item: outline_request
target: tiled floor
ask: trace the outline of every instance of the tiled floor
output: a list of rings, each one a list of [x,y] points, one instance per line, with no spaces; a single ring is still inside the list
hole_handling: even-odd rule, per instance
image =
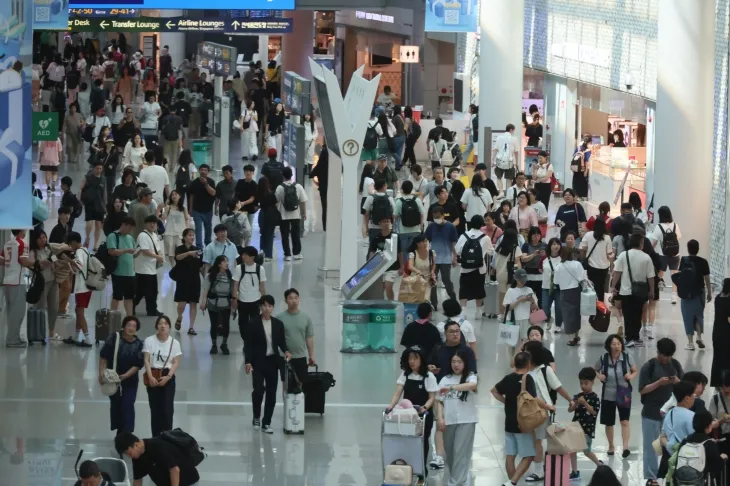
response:
[[[321,369],[332,372],[338,384],[328,392],[325,416],[306,416],[306,434],[294,438],[281,433],[281,408],[278,404],[274,419],[275,434],[271,437],[251,430],[251,378],[244,374],[240,337],[232,336],[232,356],[209,356],[208,318],[200,315],[196,326],[200,333],[197,337],[179,336],[185,353],[178,375],[175,424],[190,432],[205,446],[210,455],[200,466],[202,485],[377,485],[381,483],[380,412],[393,393],[398,364],[398,355],[341,355],[339,296],[317,271],[323,259],[324,236],[317,218],[319,208],[317,191],[308,185],[315,229],[304,238],[304,261],[284,264],[278,234],[274,261],[267,266],[269,292],[282,301],[284,289],[295,287],[301,292],[302,308],[315,322],[316,357]],[[108,428],[108,402],[97,386],[97,349],[83,349],[56,344],[24,350],[4,349],[0,351],[0,438],[0,486],[21,485],[50,486],[74,484],[73,464],[80,448],[88,458],[112,455],[112,434]],[[482,386],[474,398],[478,402],[480,419],[472,464],[473,486],[495,486],[504,482],[503,449],[503,412],[488,390],[509,370],[507,349],[496,344],[497,323],[486,320],[475,323],[479,344],[479,375]],[[567,348],[565,336],[548,333],[547,344],[557,358],[558,375],[569,393],[578,392],[578,369],[591,365],[603,352],[604,336],[587,329],[579,347]],[[606,457],[607,442],[603,428],[599,428],[593,447],[601,458],[614,468],[624,485],[642,485],[640,411],[637,398],[632,417],[631,457],[627,460]],[[667,293],[660,304],[657,335],[674,337],[678,345],[677,357],[686,369],[709,370],[713,350],[686,352],[679,308],[670,304]],[[144,437],[150,432],[149,417],[145,391],[138,391],[136,432]],[[173,282],[166,276],[161,270],[161,310],[173,313]],[[656,354],[652,345],[630,351],[640,364]],[[594,465],[581,456],[580,465],[586,485]],[[140,338],[151,334],[153,321],[144,317]],[[80,180],[83,171],[64,167],[61,172]],[[58,326],[62,334],[70,334],[74,324],[67,320]],[[443,485],[448,473],[439,473],[428,484]],[[566,404],[560,403],[559,420],[570,420]],[[95,296],[87,315],[91,319],[102,298]],[[53,215],[61,195],[51,197]]]

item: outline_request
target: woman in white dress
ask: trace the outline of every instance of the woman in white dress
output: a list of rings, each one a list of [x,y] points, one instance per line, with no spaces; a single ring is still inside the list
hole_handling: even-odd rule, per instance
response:
[[[306,165],[305,168],[307,174],[310,174],[313,167],[316,142],[318,137],[318,132],[313,114],[305,114],[304,117],[303,123],[305,131],[305,161]]]
[[[144,157],[147,150],[143,137],[140,133],[136,133],[127,143],[124,150],[123,159],[123,168],[131,166],[136,176],[138,176],[144,162]]]
[[[158,102],[155,94],[150,94],[141,108],[140,121],[142,133],[147,140],[147,137],[157,137],[158,121],[162,113],[161,108]]]
[[[189,227],[189,216],[187,211],[183,204],[184,200],[180,193],[175,190],[172,190],[164,209],[164,214],[163,219],[165,223],[165,232],[163,236],[164,246],[164,254],[167,255],[171,266],[174,266],[176,262],[175,257],[175,250],[184,230]]]
[[[247,107],[243,101],[241,104],[241,116],[239,120],[241,132],[241,140],[243,156],[242,160],[249,160],[249,156],[252,161],[256,161],[258,156],[257,135],[259,130],[258,123],[258,117],[253,100]]]

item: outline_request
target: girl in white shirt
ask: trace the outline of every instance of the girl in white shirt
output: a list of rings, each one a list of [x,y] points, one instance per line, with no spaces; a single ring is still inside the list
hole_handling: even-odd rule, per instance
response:
[[[547,319],[547,331],[552,328],[553,321],[551,312],[553,303],[555,303],[555,322],[556,328],[555,332],[559,332],[562,328],[562,313],[560,305],[560,290],[558,285],[554,278],[555,269],[562,263],[561,256],[562,244],[558,238],[551,238],[548,243],[548,255],[542,263],[543,270],[542,277],[542,294],[541,308],[545,312]]]
[[[155,94],[150,94],[147,101],[143,105],[141,109],[140,121],[142,130],[145,135],[157,136],[158,119],[161,115],[161,109]]]
[[[116,132],[117,127],[121,121],[124,116],[126,109],[124,105],[123,97],[118,93],[110,105],[109,113],[111,121],[113,132]]]
[[[492,210],[493,201],[491,195],[488,190],[484,188],[482,178],[479,173],[475,173],[472,178],[470,189],[464,191],[460,202],[465,212],[465,217],[467,221],[471,221],[471,218],[478,215],[483,217]]]
[[[252,100],[247,107],[243,101],[241,104],[241,116],[239,122],[241,126],[241,139],[243,156],[243,160],[249,160],[249,156],[253,161],[257,160],[258,155],[257,134],[259,130],[258,123],[258,115],[255,109],[255,104]]]
[[[655,227],[651,239],[655,250],[660,257],[661,263],[661,270],[665,272],[668,268],[672,275],[677,273],[681,257],[681,243],[680,246],[680,252],[673,256],[668,256],[664,254],[664,234],[675,232],[678,243],[681,239],[681,232],[678,225],[673,220],[671,210],[666,206],[662,206],[657,211],[659,222]],[[672,283],[673,292],[672,295],[672,304],[676,304],[677,298],[677,287]]]
[[[537,190],[533,188],[527,190],[529,200],[529,204],[532,209],[534,209],[538,219],[538,226],[541,227],[541,232],[544,228],[543,236],[547,229],[548,211],[543,202],[539,201],[538,198]]]
[[[594,223],[594,230],[586,234],[581,241],[580,246],[581,260],[587,261],[587,277],[593,284],[599,302],[603,302],[606,289],[605,287],[611,262],[613,261],[614,253],[610,236],[607,233],[605,220],[597,219]]]
[[[374,167],[370,164],[365,164],[362,172],[360,181],[359,190],[361,197],[361,214],[365,214],[365,210],[363,206],[367,197],[375,193],[374,184]]]
[[[182,352],[180,343],[170,335],[171,322],[167,316],[159,316],[156,321],[155,326],[156,334],[146,338],[143,343],[143,354],[145,366],[145,383],[150,407],[152,435],[156,437],[164,431],[173,429],[173,407],[175,395],[176,383],[175,375],[179,365]]]
[[[554,281],[560,288],[561,309],[565,327],[565,332],[572,337],[567,344],[573,346],[577,345],[580,339],[578,335],[581,324],[580,304],[581,284],[585,279],[585,272],[581,263],[574,259],[574,252],[570,249],[566,247],[562,249],[561,257],[562,262],[555,270]]]
[[[314,157],[316,142],[319,135],[313,114],[305,114],[302,124],[304,125],[305,132],[304,143],[306,152],[305,153],[305,161],[307,174],[311,173],[312,166],[314,162]]]
[[[467,372],[466,367],[467,358],[465,351],[457,350],[451,360],[447,375],[443,377],[439,383],[439,392],[436,410],[438,429],[443,432],[443,438],[446,460],[450,473],[450,483],[457,485],[462,484],[467,484],[472,456],[475,433],[478,417],[475,397],[470,395],[477,393],[478,380],[475,374]]]
[[[127,143],[124,150],[123,161],[123,167],[131,166],[135,172],[135,176],[138,176],[144,163],[144,157],[147,150],[142,136],[140,133],[136,133]]]

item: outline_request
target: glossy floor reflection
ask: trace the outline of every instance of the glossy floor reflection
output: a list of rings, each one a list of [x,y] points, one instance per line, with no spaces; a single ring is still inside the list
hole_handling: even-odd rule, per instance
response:
[[[392,395],[398,371],[398,355],[341,355],[339,294],[331,289],[334,281],[325,282],[317,269],[323,260],[324,238],[318,218],[319,206],[317,190],[308,185],[312,228],[303,241],[304,261],[284,264],[278,233],[274,261],[267,265],[267,288],[278,300],[277,310],[282,310],[283,291],[294,286],[301,292],[302,310],[310,314],[315,324],[316,358],[321,370],[331,371],[338,383],[328,392],[325,416],[306,416],[306,433],[296,438],[282,434],[281,405],[277,405],[273,425],[276,433],[271,437],[251,430],[251,378],[244,374],[240,336],[231,335],[231,356],[210,356],[209,323],[204,315],[197,318],[198,337],[180,335],[184,356],[178,374],[174,424],[193,434],[211,455],[200,466],[202,485],[346,485],[369,486],[381,484],[380,425],[381,410]],[[52,486],[74,484],[73,464],[80,448],[86,458],[112,455],[112,436],[108,426],[108,401],[101,393],[97,383],[98,349],[84,349],[56,344],[25,349],[0,349],[0,486],[21,485]],[[505,481],[503,458],[503,411],[488,391],[508,370],[509,350],[496,344],[497,322],[481,320],[474,322],[478,338],[480,391],[472,396],[479,405],[480,418],[472,465],[473,486],[495,486]],[[571,395],[579,391],[578,369],[592,365],[602,353],[605,336],[592,332],[584,321],[583,339],[579,347],[567,348],[565,335],[548,333],[546,343],[557,357],[557,374]],[[641,433],[639,400],[636,394],[632,418],[631,457],[623,461],[618,455],[608,460],[605,430],[599,426],[593,446],[599,457],[614,468],[625,486],[644,484],[641,472]],[[709,370],[713,350],[686,351],[679,307],[669,304],[669,294],[664,294],[657,321],[656,337],[672,336],[679,346],[676,357],[687,370]],[[138,390],[136,432],[144,437],[151,431],[145,390]],[[161,272],[160,310],[172,314],[174,283],[166,276],[167,268]],[[629,351],[641,364],[656,353],[650,340],[647,347]],[[579,462],[584,484],[588,483],[594,465],[580,455]],[[141,339],[152,333],[152,318],[142,317]],[[74,323],[67,319],[57,325],[61,335],[71,335]],[[432,474],[429,484],[444,485],[449,473]],[[109,296],[95,295],[87,319]],[[61,173],[71,175],[78,185],[83,171],[63,168]],[[560,402],[559,420],[571,420],[566,403]],[[50,198],[55,215],[60,193]],[[473,318],[474,308],[468,308],[466,317]],[[713,322],[708,308],[706,322]],[[49,230],[56,221],[48,221],[46,226]]]

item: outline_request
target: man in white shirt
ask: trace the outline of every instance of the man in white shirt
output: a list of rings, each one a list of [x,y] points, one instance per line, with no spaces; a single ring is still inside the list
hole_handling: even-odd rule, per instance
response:
[[[6,348],[23,348],[27,346],[27,342],[21,339],[20,334],[21,326],[26,314],[26,287],[23,277],[26,268],[32,267],[29,257],[28,247],[24,241],[26,234],[26,230],[12,230],[13,238],[4,244],[0,256],[0,265],[3,265],[4,271],[2,282],[5,300],[5,315],[7,324],[6,337]]]
[[[376,178],[374,184],[375,194],[369,195],[363,204],[363,209],[365,212],[363,216],[363,236],[369,240],[380,234],[380,221],[375,221],[375,219],[381,219],[390,217],[391,221],[396,210],[396,205],[393,197],[388,196],[386,192],[388,188],[385,180],[381,178]],[[390,212],[386,206],[381,207],[379,199],[387,198],[390,203]]]
[[[170,184],[168,174],[164,167],[157,165],[154,152],[150,150],[145,153],[145,159],[147,166],[140,173],[138,180],[140,182],[144,182],[153,193],[153,198],[158,205],[164,204],[166,195],[170,193]]]
[[[481,319],[482,307],[486,295],[485,282],[489,258],[494,252],[494,248],[489,237],[482,233],[481,229],[484,225],[484,220],[482,216],[476,215],[468,222],[469,230],[464,234],[460,236],[456,244],[455,250],[456,254],[461,256],[461,263],[459,297],[460,302],[462,307],[466,307],[468,300],[475,300],[476,304],[476,319]],[[468,263],[473,260],[475,265],[478,265],[479,258],[466,258],[465,252],[465,248],[469,240],[478,240],[482,251],[481,266],[474,268]]]
[[[260,312],[260,300],[262,295],[266,295],[266,290],[265,283],[267,279],[265,268],[255,261],[258,255],[258,251],[254,247],[248,246],[241,250],[242,265],[237,265],[233,273],[234,286],[233,291],[232,308],[234,312],[238,310],[239,329],[242,339],[246,340],[246,332],[249,321],[254,317],[258,316]]]
[[[162,252],[162,245],[156,232],[158,219],[155,215],[149,215],[144,220],[145,228],[137,238],[138,253],[135,255],[134,264],[136,275],[136,295],[134,301],[135,309],[144,297],[146,305],[147,315],[156,317],[162,315],[157,308],[158,287],[157,276],[158,265],[164,264],[164,256]]]
[[[395,201],[395,215],[398,219],[400,225],[398,235],[403,252],[402,252],[404,263],[408,261],[408,254],[414,238],[423,231],[424,223],[424,208],[421,199],[417,194],[413,194],[413,183],[407,179],[401,186],[402,196]]]
[[[514,178],[516,164],[519,160],[519,145],[517,140],[514,136],[515,128],[514,124],[507,124],[506,131],[498,136],[492,154],[492,164],[495,169],[495,173],[499,190],[501,193],[503,188],[502,181],[503,176],[508,182]]]
[[[275,193],[281,217],[280,227],[282,239],[282,245],[285,257],[283,261],[291,261],[293,252],[293,259],[300,260],[304,257],[301,253],[301,225],[307,219],[306,208],[306,203],[308,200],[306,193],[301,185],[291,181],[293,174],[291,167],[288,166],[283,168],[282,173],[284,179],[284,183],[277,187]]]
[[[507,189],[505,195],[505,199],[511,203],[513,208],[517,205],[517,199],[520,193],[528,190],[526,183],[526,176],[524,172],[517,172],[514,179],[515,180],[515,184]],[[499,181],[500,185],[501,183],[501,178]],[[500,186],[500,191],[501,189],[501,184]]]
[[[626,347],[631,347],[643,344],[640,338],[642,309],[645,303],[653,299],[655,290],[655,272],[653,263],[650,256],[643,252],[644,238],[644,233],[635,233],[630,236],[629,245],[629,250],[620,254],[615,263],[613,277],[609,289],[615,289],[618,282],[620,282],[620,289],[618,293],[614,293],[614,298],[621,301],[625,323],[626,341]],[[643,284],[648,290],[645,295],[638,294],[634,288],[635,284]]]

